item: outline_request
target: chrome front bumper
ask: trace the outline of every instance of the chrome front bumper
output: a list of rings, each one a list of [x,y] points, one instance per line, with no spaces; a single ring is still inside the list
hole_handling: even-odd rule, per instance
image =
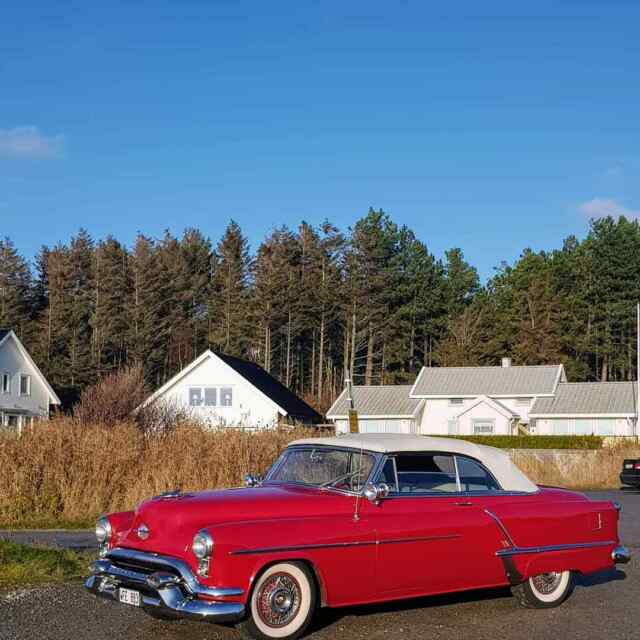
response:
[[[244,618],[245,606],[239,602],[212,601],[199,598],[199,596],[222,597],[242,595],[243,589],[206,587],[200,583],[186,563],[170,557],[122,549],[114,549],[103,558],[95,561],[90,567],[91,573],[85,583],[86,589],[96,596],[119,602],[119,588],[123,587],[140,592],[140,604],[143,609],[159,611],[167,613],[172,617],[185,617],[217,622],[234,622]]]
[[[618,546],[612,551],[611,555],[612,559],[615,564],[624,564],[629,563],[631,559],[631,555],[630,551],[626,547]]]

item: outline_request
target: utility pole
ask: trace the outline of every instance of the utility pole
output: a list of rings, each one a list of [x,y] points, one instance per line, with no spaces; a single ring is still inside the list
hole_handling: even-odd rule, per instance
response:
[[[347,390],[347,394],[349,403],[349,433],[359,433],[358,414],[355,408],[350,371],[347,369],[345,372],[345,382]]]
[[[640,301],[636,308],[636,423],[632,434],[638,439],[638,427],[640,427]]]

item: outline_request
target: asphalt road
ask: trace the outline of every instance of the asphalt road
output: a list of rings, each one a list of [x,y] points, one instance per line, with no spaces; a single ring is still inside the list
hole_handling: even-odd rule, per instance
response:
[[[580,579],[571,598],[559,608],[543,611],[521,609],[507,590],[475,592],[450,596],[431,597],[391,604],[321,611],[308,637],[315,640],[363,638],[370,640],[401,637],[406,640],[473,638],[477,640],[509,640],[562,638],[566,640],[588,638],[638,639],[640,633],[640,493],[615,491],[591,493],[594,499],[612,499],[623,503],[621,534],[622,542],[636,551],[630,564],[609,572]],[[22,590],[0,596],[0,640],[85,640],[238,640],[235,629],[194,622],[160,622],[149,617],[139,610],[98,600],[86,594],[79,583]],[[35,532],[1,534],[18,540],[51,541],[58,546],[78,545],[78,533],[45,532],[41,539]]]

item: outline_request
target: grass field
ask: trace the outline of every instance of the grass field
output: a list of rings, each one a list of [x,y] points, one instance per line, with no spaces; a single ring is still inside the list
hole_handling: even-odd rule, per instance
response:
[[[263,473],[290,441],[313,434],[303,428],[251,433],[233,429],[206,432],[197,426],[184,425],[165,435],[145,436],[135,425],[121,424],[110,427],[88,424],[82,426],[66,418],[57,418],[25,431],[21,437],[0,437],[0,528],[26,528],[87,527],[102,513],[132,509],[142,500],[170,489],[196,490],[240,486],[246,472]],[[623,458],[640,457],[640,448],[633,443],[622,446],[590,450],[569,456],[555,455],[541,457],[520,452],[513,453],[514,460],[534,482],[580,489],[603,489],[619,487],[618,476]]]
[[[73,551],[33,547],[0,540],[0,590],[21,586],[37,584],[48,582],[60,582],[75,578],[79,578],[87,573],[87,566],[93,553],[80,554]]]

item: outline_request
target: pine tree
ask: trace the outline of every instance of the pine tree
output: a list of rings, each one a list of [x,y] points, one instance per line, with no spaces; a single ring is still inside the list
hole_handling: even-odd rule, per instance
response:
[[[209,307],[210,318],[209,341],[213,348],[235,356],[241,356],[249,352],[250,320],[248,312],[251,289],[251,261],[248,242],[237,223],[231,220],[215,250]]]
[[[28,264],[18,252],[9,238],[0,239],[0,327],[11,329],[22,339],[26,339],[30,332],[30,325],[32,301],[32,279]]]

